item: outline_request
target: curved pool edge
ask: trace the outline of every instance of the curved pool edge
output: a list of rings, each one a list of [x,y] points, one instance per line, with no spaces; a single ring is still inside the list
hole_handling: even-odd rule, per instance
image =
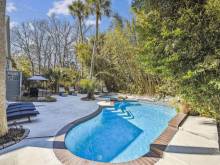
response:
[[[150,151],[143,156],[137,159],[128,162],[122,163],[111,163],[97,162],[89,160],[84,159],[77,156],[70,152],[65,146],[65,137],[69,130],[74,127],[93,118],[102,112],[102,106],[98,106],[100,107],[94,112],[84,117],[78,119],[68,124],[61,129],[56,135],[53,142],[53,150],[55,155],[62,164],[68,165],[72,164],[83,165],[116,165],[114,164],[121,165],[144,165],[142,164],[149,165],[154,165],[159,159],[163,157],[163,153],[165,150],[167,146],[174,136],[178,130],[178,129],[183,123],[186,119],[187,115],[182,113],[178,113],[174,118],[169,121],[168,126],[162,133],[150,146]]]

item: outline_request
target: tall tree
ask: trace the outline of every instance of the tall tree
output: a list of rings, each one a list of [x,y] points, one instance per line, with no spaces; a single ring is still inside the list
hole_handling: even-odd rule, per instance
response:
[[[5,72],[6,66],[6,40],[5,35],[6,37],[5,20],[5,11],[6,1],[4,0],[0,0],[0,37],[0,77],[1,75],[0,84],[0,137],[4,135],[8,132],[7,122],[6,113],[6,92],[6,87],[5,80],[6,76]]]
[[[81,0],[76,0],[78,1],[73,1],[71,5],[69,7],[70,12],[72,16],[77,18],[79,26],[80,36],[81,42],[85,41],[84,40],[83,31],[83,23],[86,17],[87,18],[89,14],[89,13],[88,9],[85,3]]]
[[[72,66],[74,54],[72,50],[73,43],[77,40],[76,27],[72,25],[67,21],[62,21],[54,17],[49,18],[51,19],[40,20],[36,20],[25,22],[15,28],[12,29],[12,46],[13,54],[19,56],[26,56],[29,61],[32,71],[32,75],[37,73],[42,74],[46,70],[50,68],[63,67],[68,67]]]
[[[69,7],[70,12],[72,16],[77,18],[78,22],[78,29],[80,32],[80,42],[83,43],[84,41],[83,24],[85,19],[88,17],[89,13],[88,7],[82,0],[78,0],[73,2],[72,3]],[[81,63],[81,77],[83,77],[83,73],[84,69],[83,63]]]
[[[220,34],[220,5],[219,0],[198,0],[194,1],[190,0],[186,0],[182,1],[178,0],[160,0],[137,0],[133,2],[133,7],[136,14],[138,36],[141,49],[140,52],[140,62],[147,73],[151,73],[160,78],[161,82],[157,88],[162,95],[169,95],[178,96],[181,100],[183,104],[187,102],[194,111],[198,111],[201,115],[210,116],[220,121],[220,46],[219,42]],[[147,8],[141,6],[144,2],[152,4]]]
[[[90,9],[92,14],[95,15],[96,19],[96,41],[95,39],[94,46],[91,61],[90,75],[90,79],[92,79],[94,66],[95,54],[98,53],[97,49],[98,45],[99,33],[99,24],[101,19],[103,15],[109,17],[111,12],[111,0],[86,0],[87,3]]]
[[[21,53],[21,52],[26,55],[31,65],[32,76],[33,75],[35,74],[34,59],[34,58],[31,52],[33,51],[32,37],[31,37],[32,35],[30,23],[22,23],[20,27],[13,28],[11,32],[12,32],[12,49],[14,49],[18,52]]]

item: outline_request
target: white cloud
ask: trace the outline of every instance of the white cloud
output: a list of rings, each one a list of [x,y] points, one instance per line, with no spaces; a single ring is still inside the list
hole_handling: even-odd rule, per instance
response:
[[[72,2],[76,0],[60,0],[58,1],[57,1],[53,3],[53,7],[49,9],[48,13],[47,14],[48,16],[52,16],[53,14],[62,15],[69,15],[69,13],[68,6],[71,5]]]
[[[13,21],[10,22],[10,27],[11,29],[17,26],[19,24],[17,22]]]
[[[85,21],[85,24],[88,26],[94,26],[96,23],[96,21],[91,19],[89,19]]]
[[[9,13],[16,11],[17,9],[14,3],[12,2],[8,2],[6,6],[6,11]]]
[[[30,22],[29,25],[30,29],[33,30],[35,29],[33,24]]]

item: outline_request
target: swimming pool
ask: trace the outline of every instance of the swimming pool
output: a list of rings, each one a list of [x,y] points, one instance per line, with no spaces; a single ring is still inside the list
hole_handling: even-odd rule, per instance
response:
[[[169,121],[176,115],[176,111],[172,108],[167,106],[159,105],[151,103],[139,102],[124,102],[122,103],[116,103],[115,107],[109,108],[103,108],[102,112],[97,116],[69,130],[65,138],[65,144],[68,150],[72,152],[75,155],[85,159],[102,162],[107,162],[116,163],[125,162],[136,159],[140,157],[148,152],[150,148],[150,144],[164,131],[167,126]]]

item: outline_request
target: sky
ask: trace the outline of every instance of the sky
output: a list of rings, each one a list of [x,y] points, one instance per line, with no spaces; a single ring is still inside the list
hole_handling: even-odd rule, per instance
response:
[[[52,15],[52,14],[56,14],[60,19],[66,19],[70,21],[72,21],[72,17],[69,15],[68,8],[67,8],[70,3],[75,0],[7,0],[7,5],[6,9],[7,15],[9,15],[11,19],[11,27],[13,27],[17,25],[22,22],[30,21],[36,19],[44,19]],[[112,10],[117,13],[121,16],[127,19],[131,19],[132,17],[132,13],[130,9],[131,1],[133,0],[112,0]],[[109,28],[110,23],[110,19],[105,17],[102,18],[100,26],[102,31],[104,31]],[[94,17],[91,17],[86,20],[86,23],[90,25],[94,25],[95,21]]]

